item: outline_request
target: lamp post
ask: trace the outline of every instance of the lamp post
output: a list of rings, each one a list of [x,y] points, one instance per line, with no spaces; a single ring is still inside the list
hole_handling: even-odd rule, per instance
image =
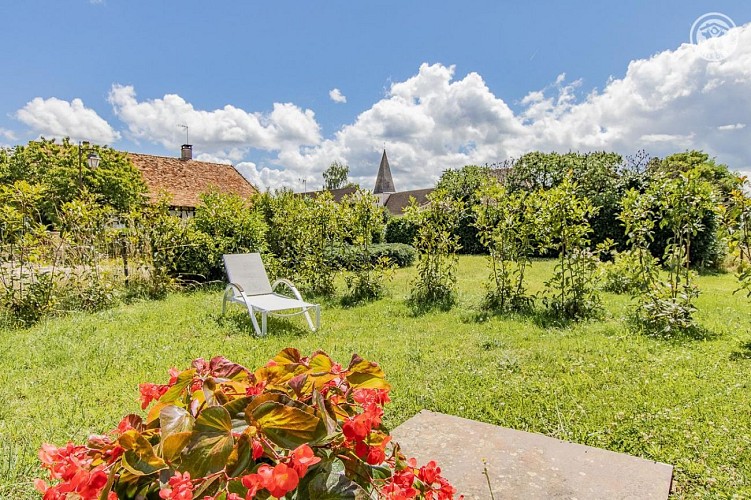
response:
[[[87,158],[87,165],[92,170],[96,169],[99,165],[100,159],[88,141],[79,141],[78,146],[78,172],[79,194],[83,189],[83,162],[82,162],[84,150],[88,151]]]

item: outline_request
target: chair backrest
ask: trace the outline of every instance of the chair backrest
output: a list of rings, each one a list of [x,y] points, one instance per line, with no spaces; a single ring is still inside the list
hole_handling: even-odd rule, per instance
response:
[[[250,253],[248,254],[227,254],[223,255],[223,261],[229,282],[240,285],[248,296],[266,294],[272,293],[273,291],[259,253]]]

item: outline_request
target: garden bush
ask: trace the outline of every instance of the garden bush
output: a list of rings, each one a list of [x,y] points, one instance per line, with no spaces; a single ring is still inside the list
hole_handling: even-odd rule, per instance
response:
[[[418,253],[413,246],[400,243],[382,243],[369,246],[368,250],[371,263],[375,264],[378,259],[385,257],[398,267],[410,267],[414,262]],[[357,267],[359,260],[358,248],[351,245],[344,244],[339,246],[328,249],[326,257],[331,263],[341,269],[352,271]]]
[[[482,309],[495,312],[528,311],[533,305],[533,298],[527,294],[525,282],[525,272],[530,262],[530,257],[534,250],[533,242],[539,230],[539,207],[538,198],[525,192],[510,193],[496,180],[488,180],[478,192],[480,201],[474,208],[479,239],[488,251],[491,271],[486,287],[487,292],[481,305]]]
[[[599,259],[597,254],[589,250],[591,228],[588,220],[597,210],[588,199],[578,195],[578,186],[569,175],[558,186],[539,193],[541,210],[539,226],[542,230],[540,236],[542,250],[555,253],[558,259],[553,276],[545,285],[543,302],[551,314],[559,319],[572,320],[580,320],[597,316],[601,310],[601,301],[597,287],[597,278],[595,273]]]
[[[418,253],[417,276],[412,282],[408,303],[415,313],[419,313],[435,308],[449,310],[457,302],[456,279],[457,252],[460,247],[458,241],[460,237],[453,232],[464,209],[464,204],[452,198],[446,191],[436,190],[428,195],[428,205],[420,206],[413,200],[404,215],[418,227],[415,246]]]
[[[207,235],[213,241],[213,250],[206,256],[212,258],[206,274],[206,280],[220,280],[224,275],[222,254],[261,252],[266,252],[266,225],[260,213],[251,210],[250,202],[237,195],[211,191],[200,195],[200,203],[196,210],[195,217],[187,222],[194,225],[195,229]]]
[[[392,216],[388,218],[385,229],[385,239],[386,243],[400,243],[409,245],[413,245],[417,230],[414,224],[403,216],[401,217]]]
[[[352,257],[347,261],[352,267],[351,273],[344,276],[347,289],[342,299],[342,304],[351,305],[380,298],[386,293],[385,282],[391,279],[394,263],[387,257],[381,257],[375,260],[371,259],[371,251],[373,234],[382,234],[385,223],[385,209],[376,203],[376,198],[368,191],[360,189],[354,193],[344,198],[342,204],[345,233],[352,243]]]
[[[670,234],[663,258],[663,263],[667,272],[666,279],[661,279],[648,260],[642,260],[640,268],[644,276],[649,282],[647,289],[638,294],[632,316],[636,328],[648,334],[664,336],[673,336],[683,333],[693,333],[698,327],[693,316],[696,309],[693,303],[699,292],[695,284],[695,274],[690,268],[692,243],[697,235],[705,229],[702,222],[708,214],[716,210],[712,185],[701,179],[699,170],[663,174],[652,182],[644,194],[631,189],[622,202],[623,208],[620,217],[624,223],[631,244],[638,250],[647,251],[654,237],[654,229],[658,227]]]

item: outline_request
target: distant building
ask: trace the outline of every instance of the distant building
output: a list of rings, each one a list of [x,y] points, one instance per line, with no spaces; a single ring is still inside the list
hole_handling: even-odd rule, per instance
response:
[[[391,215],[398,216],[403,215],[403,211],[409,204],[410,198],[415,198],[418,204],[422,205],[427,202],[427,195],[435,189],[429,188],[398,192],[396,191],[389,163],[385,149],[384,149],[379,167],[373,192],[377,199],[379,205],[385,207]],[[340,202],[345,196],[353,194],[358,189],[354,185],[339,189],[327,190],[332,194],[335,201]],[[326,191],[316,191],[303,194],[306,196],[315,197]]]
[[[192,145],[182,145],[181,158],[157,156],[137,153],[128,153],[132,162],[141,172],[148,190],[148,196],[152,202],[157,200],[162,192],[168,193],[171,197],[170,212],[185,219],[194,216],[196,207],[200,204],[200,195],[213,189],[219,192],[236,194],[244,198],[249,198],[259,191],[249,182],[231,165],[192,160]]]

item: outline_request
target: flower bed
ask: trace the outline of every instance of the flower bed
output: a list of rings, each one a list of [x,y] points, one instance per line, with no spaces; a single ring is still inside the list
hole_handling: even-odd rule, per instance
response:
[[[107,435],[91,436],[85,445],[42,446],[39,457],[54,483],[50,485],[39,478],[35,484],[46,500],[78,498],[112,500],[120,498],[232,500],[280,498],[289,499],[326,498],[453,499],[456,491],[440,474],[440,468],[432,461],[419,468],[414,459],[407,460],[382,426],[383,407],[389,400],[389,386],[379,366],[354,354],[346,370],[320,350],[305,358],[294,348],[286,348],[255,372],[222,357],[194,360],[190,368],[181,372],[172,368],[168,384],[140,384],[142,409],[150,408],[146,417],[129,414]]]

